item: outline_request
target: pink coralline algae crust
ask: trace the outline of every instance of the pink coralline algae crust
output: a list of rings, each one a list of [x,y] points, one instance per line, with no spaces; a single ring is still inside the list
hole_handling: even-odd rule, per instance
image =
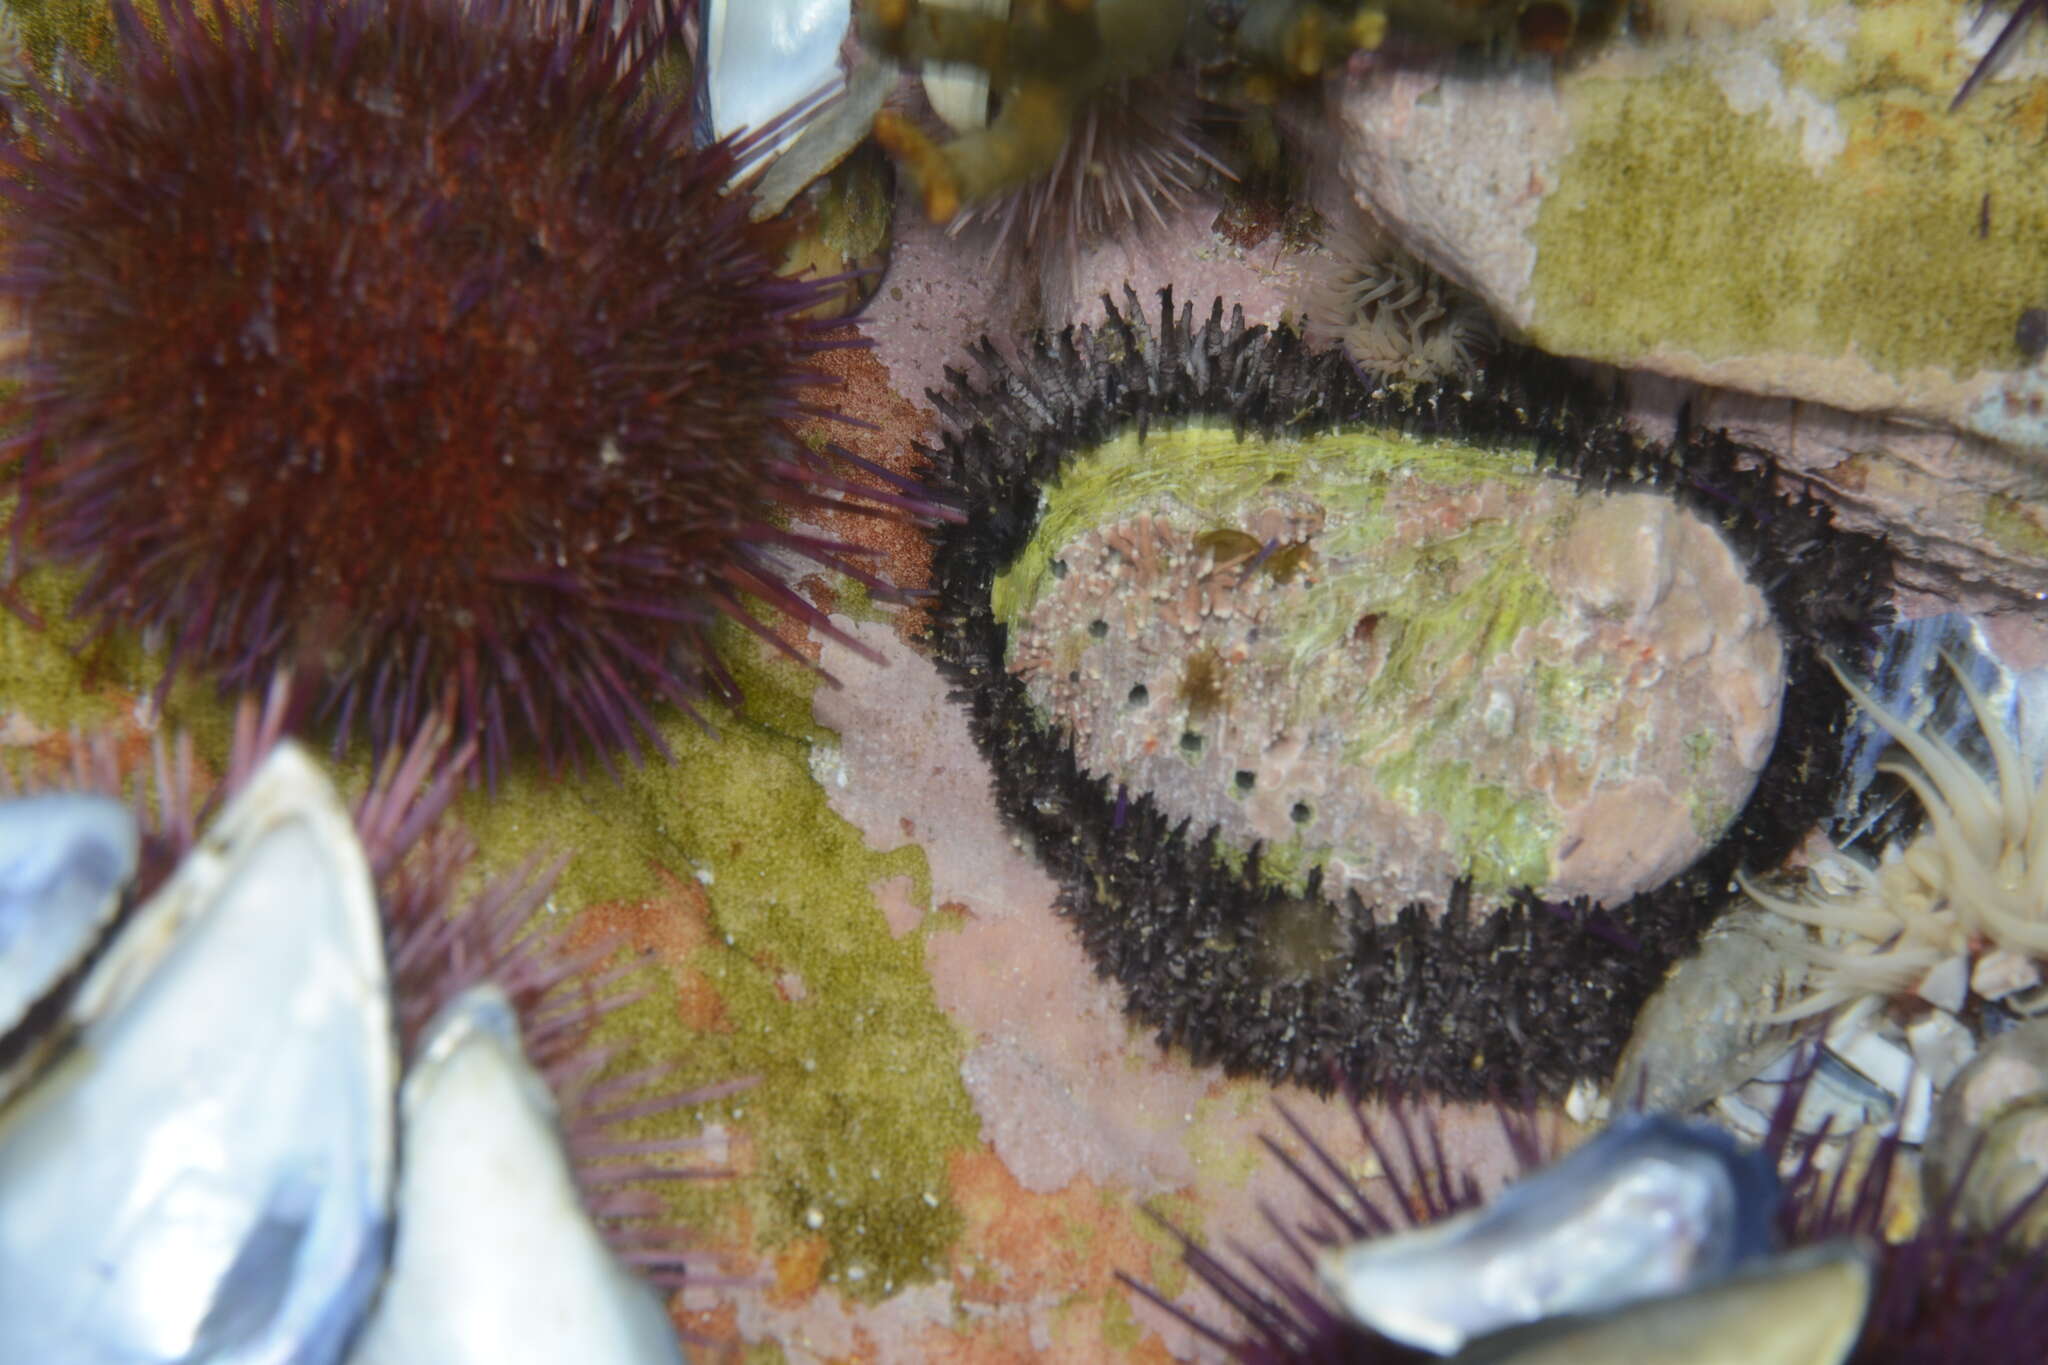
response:
[[[841,736],[829,800],[880,851],[914,840],[931,858],[934,910],[950,922],[927,940],[927,959],[938,1003],[970,1039],[961,1074],[981,1120],[984,1151],[955,1162],[955,1194],[969,1217],[961,1255],[994,1258],[988,1268],[1006,1288],[993,1297],[975,1288],[975,1277],[956,1276],[954,1301],[972,1301],[989,1334],[1008,1345],[1040,1343],[1022,1358],[1088,1363],[1113,1358],[1101,1337],[1056,1324],[1101,1311],[1100,1295],[1121,1301],[1110,1316],[1138,1323],[1141,1339],[1187,1359],[1197,1346],[1191,1333],[1107,1278],[1117,1269],[1167,1265],[1171,1245],[1142,1219],[1140,1204],[1161,1199],[1187,1224],[1220,1230],[1252,1225],[1262,1203],[1307,1217],[1300,1191],[1258,1144],[1269,1133],[1293,1153],[1305,1150],[1273,1120],[1263,1083],[1224,1080],[1126,1022],[1116,986],[1095,974],[1071,929],[1052,909],[1057,887],[1003,828],[963,714],[932,665],[883,625],[842,622],[854,639],[880,653],[880,662],[827,643],[820,662],[846,685],[814,694],[814,716]],[[984,1350],[935,1331],[932,1302],[864,1310],[822,1301],[778,1310],[765,1303],[742,1310],[755,1331],[794,1340],[799,1320],[810,1342],[894,1342],[905,1354],[877,1358],[1011,1362],[1021,1357],[987,1342]],[[1444,1108],[1447,1151],[1466,1168],[1504,1174],[1513,1167],[1490,1109]],[[1344,1144],[1354,1133],[1344,1104],[1296,1092],[1288,1105],[1320,1143]],[[1188,1283],[1179,1301],[1214,1319],[1222,1305],[1200,1283]],[[1090,1251],[1079,1256],[1062,1239],[1083,1224],[1090,1229]]]

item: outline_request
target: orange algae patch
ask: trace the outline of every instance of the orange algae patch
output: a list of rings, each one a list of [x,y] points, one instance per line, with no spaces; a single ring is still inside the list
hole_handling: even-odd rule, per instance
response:
[[[952,1154],[948,1166],[953,1197],[966,1222],[953,1257],[956,1301],[1024,1314],[997,1313],[987,1333],[929,1332],[923,1344],[927,1360],[992,1365],[1012,1361],[1093,1362],[1113,1352],[1119,1360],[1164,1362],[1171,1358],[1162,1341],[1137,1318],[1116,1273],[1149,1264],[1157,1244],[1128,1190],[1077,1177],[1053,1193],[1027,1191],[993,1151],[980,1149]],[[1018,1322],[1031,1322],[1037,1344],[1019,1341]]]
[[[689,963],[692,955],[713,942],[708,898],[701,884],[664,867],[656,869],[666,893],[647,900],[593,904],[580,913],[570,942],[581,950],[613,937],[628,947],[650,953],[666,975],[672,990],[677,1019],[687,1028],[699,1032],[726,1032],[730,1029],[722,997],[708,978]]]

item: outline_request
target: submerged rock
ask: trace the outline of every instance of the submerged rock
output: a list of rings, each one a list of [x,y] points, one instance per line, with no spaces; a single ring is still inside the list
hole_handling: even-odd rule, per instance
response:
[[[2024,345],[2022,318],[2048,300],[2038,247],[2048,223],[2048,189],[2037,174],[2042,64],[2031,56],[2009,62],[1959,110],[1950,103],[1997,26],[1971,32],[1973,9],[1935,0],[1881,6],[1691,6],[1691,33],[1612,42],[1567,71],[1374,71],[1354,79],[1340,101],[1345,175],[1360,198],[1413,249],[1472,289],[1534,345],[1728,388],[1931,420],[2036,453],[2048,452],[2047,377]]]

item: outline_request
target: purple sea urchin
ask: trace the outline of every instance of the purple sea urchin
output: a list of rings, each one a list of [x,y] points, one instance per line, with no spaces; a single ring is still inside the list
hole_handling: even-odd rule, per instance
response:
[[[2018,0],[1982,57],[1974,66],[1949,106],[1951,112],[1959,108],[1981,84],[1990,78],[2002,64],[2019,38],[2048,12],[2048,5],[2041,0]],[[1985,0],[1975,24],[1981,25],[1990,15],[1994,7],[1994,0]]]
[[[1848,533],[1723,437],[1695,433],[1670,452],[1646,447],[1605,411],[1606,398],[1544,359],[1513,351],[1468,385],[1367,387],[1339,353],[1310,354],[1293,335],[1175,309],[1169,295],[1155,325],[1113,307],[1103,328],[1034,339],[1015,362],[979,348],[985,383],[959,375],[935,400],[950,427],[933,458],[935,484],[968,508],[968,522],[936,532],[934,641],[943,667],[967,695],[1003,808],[1066,887],[1061,902],[1100,970],[1123,984],[1128,1009],[1205,1065],[1320,1084],[1335,1066],[1356,1084],[1473,1095],[1508,1086],[1561,1094],[1574,1080],[1607,1074],[1643,998],[1712,917],[1736,865],[1775,863],[1827,808],[1847,702],[1816,650],[1859,651],[1882,606],[1890,559],[1878,542]],[[1444,608],[1417,606],[1406,585],[1484,580],[1523,530],[1504,506],[1472,514],[1508,480],[1547,490],[1631,486],[1641,504],[1677,503],[1767,602],[1777,672],[1731,663],[1746,709],[1758,677],[1783,677],[1781,721],[1685,747],[1692,760],[1749,745],[1765,769],[1740,811],[1663,794],[1680,827],[1699,817],[1707,851],[1682,869],[1639,857],[1616,895],[1556,878],[1582,849],[1514,783],[1546,784],[1555,765],[1508,760],[1492,775],[1497,738],[1552,733],[1585,700],[1589,735],[1640,704],[1601,706],[1602,688],[1564,685],[1590,658],[1555,673],[1527,662],[1564,591],[1512,576]],[[1037,637],[1033,609],[1093,570],[1063,559],[1061,546],[1131,532],[1099,612]],[[1287,582],[1301,609],[1212,660],[1199,650],[1248,573]],[[1130,509],[1169,486],[1203,580],[1160,593],[1117,590],[1170,557]],[[1315,539],[1337,510],[1384,512],[1419,469],[1442,482],[1437,523],[1354,518],[1345,543]],[[1414,826],[1333,825],[1351,788],[1368,783],[1449,843],[1424,849]],[[1506,659],[1561,683],[1554,699],[1457,690]],[[1346,555],[1417,558],[1385,597],[1350,596]],[[1172,685],[1124,683],[1120,660],[1133,649],[1171,674]],[[1312,733],[1331,713],[1377,729],[1357,747]],[[1303,504],[1305,539],[1266,515],[1281,504]],[[1325,665],[1339,653],[1359,656],[1348,694]],[[1745,637],[1748,624],[1700,622],[1687,635]],[[1414,687],[1410,666],[1431,658],[1450,670]],[[1298,778],[1331,795],[1329,811],[1286,785]],[[1613,676],[1635,678],[1641,637]],[[1660,543],[1661,533],[1628,533],[1613,546]],[[1064,706],[1062,687],[1079,688],[1089,709]],[[1113,674],[1129,691],[1088,688]]]
[[[8,220],[0,299],[26,317],[16,434],[0,451],[22,497],[20,534],[36,557],[81,570],[78,613],[159,635],[172,666],[210,670],[226,689],[258,687],[286,666],[321,680],[323,714],[387,752],[445,705],[491,771],[528,746],[549,766],[659,742],[649,705],[735,691],[710,637],[724,617],[760,631],[753,609],[830,625],[788,586],[788,559],[809,559],[881,588],[848,547],[785,528],[784,514],[817,507],[903,510],[915,500],[856,478],[858,460],[800,442],[791,423],[824,415],[806,357],[837,342],[801,316],[828,288],[778,275],[778,230],[748,222],[748,199],[723,187],[749,164],[749,140],[696,147],[689,113],[645,88],[651,57],[619,59],[641,30],[622,0],[535,9],[514,0],[327,0],[202,17],[189,0],[168,0],[159,42],[121,0],[123,73],[33,120],[0,185]]]
[[[598,1036],[604,1018],[642,998],[648,987],[641,966],[610,939],[577,948],[567,930],[534,923],[566,859],[532,860],[462,902],[455,889],[474,852],[468,836],[445,812],[473,750],[449,751],[445,732],[431,725],[390,761],[355,810],[379,885],[400,1032],[409,1052],[444,1005],[485,982],[501,990],[516,1014],[526,1060],[546,1081],[560,1107],[565,1141],[586,1204],[618,1254],[660,1284],[675,1286],[694,1268],[679,1230],[666,1223],[651,1184],[723,1174],[690,1160],[704,1145],[693,1139],[628,1142],[617,1130],[639,1120],[723,1098],[753,1084],[748,1078],[688,1089],[674,1086],[675,1064],[620,1070],[621,1047]]]

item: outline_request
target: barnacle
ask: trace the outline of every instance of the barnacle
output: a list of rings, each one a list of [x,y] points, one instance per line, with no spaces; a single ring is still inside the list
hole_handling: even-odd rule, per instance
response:
[[[1811,1016],[1863,997],[1907,992],[1944,962],[1998,948],[2030,959],[2048,956],[2048,777],[2031,774],[2014,741],[1984,695],[1952,658],[1948,662],[1967,698],[1993,757],[1988,775],[1948,743],[1888,709],[1830,659],[1831,666],[1853,699],[1914,761],[1878,765],[1901,779],[1919,800],[1926,821],[1917,836],[1890,844],[1876,861],[1846,849],[1830,864],[1840,879],[1838,889],[1823,889],[1816,881],[1790,897],[1766,890],[1745,877],[1742,884],[1752,900],[1810,930],[1782,935],[1789,950],[1809,964],[1809,994],[1779,1013],[1785,1019]]]

